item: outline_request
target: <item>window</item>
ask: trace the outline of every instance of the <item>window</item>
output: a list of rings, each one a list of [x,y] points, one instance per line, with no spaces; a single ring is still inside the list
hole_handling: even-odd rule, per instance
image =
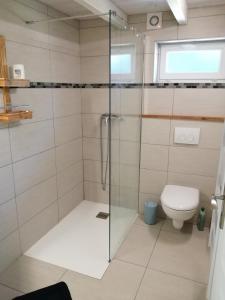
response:
[[[210,40],[178,41],[157,43],[158,50],[158,54],[155,65],[155,81],[160,82],[170,81],[173,82],[191,82],[202,81],[204,82],[218,80],[225,80],[225,40]]]
[[[135,78],[135,46],[131,44],[117,44],[119,45],[114,45],[112,46],[111,55],[111,70],[112,80],[115,82],[128,81],[133,81]]]

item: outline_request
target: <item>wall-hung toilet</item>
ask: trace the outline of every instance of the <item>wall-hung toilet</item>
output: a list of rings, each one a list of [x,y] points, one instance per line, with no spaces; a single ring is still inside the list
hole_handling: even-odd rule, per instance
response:
[[[172,219],[173,225],[176,229],[180,229],[183,227],[184,221],[191,219],[195,214],[197,210],[199,203],[199,190],[197,189],[183,186],[173,185],[166,185],[161,195],[161,201],[163,209],[167,216]]]

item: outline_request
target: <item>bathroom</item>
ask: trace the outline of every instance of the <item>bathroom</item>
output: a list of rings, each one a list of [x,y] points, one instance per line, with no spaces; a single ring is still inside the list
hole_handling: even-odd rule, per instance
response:
[[[68,286],[72,299],[85,300],[93,299],[122,300],[173,300],[177,298],[188,300],[225,300],[224,282],[225,278],[224,258],[225,232],[223,228],[224,201],[225,87],[224,61],[225,49],[225,0],[209,0],[146,0],[78,0],[0,0],[0,59],[1,63],[0,92],[0,290],[0,300],[14,299],[63,281]],[[157,205],[157,222],[153,225],[146,224],[146,204],[150,201]],[[204,208],[202,219],[204,229],[200,226],[200,208]],[[193,71],[193,60],[202,71]],[[185,49],[189,56],[191,66],[186,62]],[[22,77],[17,78],[16,67]]]

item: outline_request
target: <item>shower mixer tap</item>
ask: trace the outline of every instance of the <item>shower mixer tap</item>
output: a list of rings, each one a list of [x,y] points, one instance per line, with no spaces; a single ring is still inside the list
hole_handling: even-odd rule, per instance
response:
[[[101,154],[101,178],[102,188],[105,192],[106,188],[107,178],[108,165],[109,161],[109,134],[107,134],[107,147],[106,158],[106,162],[105,171],[104,168],[104,160],[103,141],[103,123],[104,121],[106,126],[108,126],[109,122],[109,120],[111,121],[120,120],[122,119],[120,115],[104,113],[104,114],[101,115],[100,122],[100,138],[101,148],[100,146]]]

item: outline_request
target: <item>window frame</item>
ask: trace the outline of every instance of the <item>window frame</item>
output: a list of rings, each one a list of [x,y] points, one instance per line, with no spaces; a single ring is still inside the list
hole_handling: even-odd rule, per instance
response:
[[[167,41],[157,41],[155,44],[154,67],[153,81],[156,83],[181,82],[194,82],[192,83],[201,82],[203,83],[208,82],[225,82],[225,37],[218,38],[196,39],[177,40]],[[224,47],[220,46],[223,50],[222,55],[221,69],[219,73],[207,73],[213,75],[209,78],[206,73],[190,73],[189,78],[184,78],[184,76],[188,76],[188,73],[178,73],[165,76],[165,72],[162,72],[162,67],[165,71],[165,52],[163,58],[162,52],[163,46],[167,46],[175,49],[175,47],[184,44],[195,44],[195,43],[204,45],[205,44],[210,43],[213,47],[213,43],[220,44],[218,43],[224,42]]]
[[[127,54],[127,53],[131,54],[131,73],[121,74],[122,73],[115,74],[111,73],[111,77],[112,81],[116,83],[125,82],[133,82],[135,79],[136,58],[136,48],[135,44],[129,43],[127,44],[113,44],[111,48],[111,57],[112,55]],[[119,51],[115,52],[118,47]],[[127,49],[131,49],[130,50],[128,53]]]

